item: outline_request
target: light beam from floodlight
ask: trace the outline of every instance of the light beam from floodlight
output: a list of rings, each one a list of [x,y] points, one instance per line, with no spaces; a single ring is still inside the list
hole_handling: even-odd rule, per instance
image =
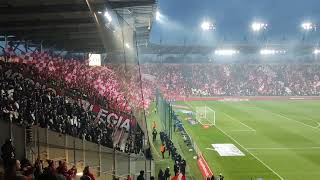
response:
[[[267,29],[268,25],[269,24],[258,22],[253,22],[251,25],[251,29],[255,32],[259,32],[259,31]]]
[[[109,22],[110,24],[112,21],[112,17],[109,13],[108,11],[105,11],[104,15],[107,19]]]
[[[209,21],[203,21],[201,25],[201,29],[204,31],[212,30],[215,29],[214,25],[212,25],[214,24]]]
[[[156,11],[156,20],[159,21],[161,17],[161,13],[158,11]]]

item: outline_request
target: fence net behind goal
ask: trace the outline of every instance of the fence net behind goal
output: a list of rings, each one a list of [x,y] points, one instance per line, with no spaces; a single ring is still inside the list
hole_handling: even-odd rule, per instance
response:
[[[215,124],[215,111],[209,107],[207,106],[200,106],[196,107],[196,119],[201,125],[206,126],[214,126]]]

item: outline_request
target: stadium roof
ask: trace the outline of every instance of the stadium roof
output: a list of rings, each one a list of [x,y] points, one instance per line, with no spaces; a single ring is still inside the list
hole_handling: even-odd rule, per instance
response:
[[[0,35],[5,35],[10,36],[9,41],[23,40],[35,43],[42,42],[43,47],[54,47],[57,49],[62,49],[67,51],[82,52],[104,52],[115,45],[112,43],[113,33],[111,29],[103,29],[104,38],[101,37],[101,31],[96,22],[96,12],[103,11],[107,8],[112,9],[116,12],[122,12],[117,15],[130,25],[132,29],[136,29],[137,39],[139,43],[148,42],[156,1],[154,0],[43,0],[39,1],[31,0],[11,0],[6,2],[0,1]],[[108,40],[103,42],[103,38]]]

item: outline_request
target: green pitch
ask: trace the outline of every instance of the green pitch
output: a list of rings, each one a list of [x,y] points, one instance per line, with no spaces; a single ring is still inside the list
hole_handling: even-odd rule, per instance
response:
[[[184,121],[185,127],[192,138],[196,142],[214,173],[217,174],[221,172],[229,180],[255,180],[259,178],[266,180],[282,179],[289,180],[316,180],[320,179],[320,101],[265,101],[243,102],[228,102],[205,101],[201,102],[177,102],[176,104],[188,106],[193,112],[199,106],[208,106],[216,112],[216,127],[204,128],[200,125],[191,125],[186,121]],[[211,144],[221,144],[224,143],[232,143],[245,154],[245,156],[231,157],[222,157],[212,148]],[[187,116],[179,114],[183,119]]]

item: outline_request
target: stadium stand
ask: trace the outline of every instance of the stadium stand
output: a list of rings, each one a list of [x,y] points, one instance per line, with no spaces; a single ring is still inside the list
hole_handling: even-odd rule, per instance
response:
[[[203,64],[164,64],[160,65],[156,64],[144,64],[142,69],[144,74],[148,75],[154,78],[154,88],[159,87],[168,99],[174,99],[175,97],[206,96],[290,96],[306,96],[319,95],[320,89],[320,83],[319,64],[308,64],[304,63],[286,64],[244,64],[240,63],[230,64]]]
[[[31,126],[39,123],[42,128],[48,128],[57,132],[71,135],[101,144],[111,148],[115,146],[120,150],[131,152],[139,153],[142,147],[136,148],[126,143],[128,138],[131,143],[134,138],[124,134],[132,133],[123,128],[117,129],[114,124],[110,123],[113,119],[112,118],[109,122],[105,121],[96,120],[96,115],[90,111],[86,111],[78,104],[72,101],[65,96],[58,93],[58,95],[49,89],[56,88],[53,84],[60,84],[54,79],[47,79],[43,77],[50,77],[48,76],[43,76],[32,66],[24,64],[8,63],[1,63],[1,67],[2,71],[1,76],[1,111],[2,109],[1,118],[8,122],[11,121],[20,125]],[[24,75],[13,78],[13,75],[20,73]],[[118,139],[117,143],[113,145],[113,139]],[[27,80],[21,78],[23,76],[31,78]],[[12,76],[7,74],[13,69]],[[67,91],[71,89],[67,89],[65,85],[63,91]],[[73,93],[78,94],[76,90],[72,89]],[[40,83],[36,83],[29,81],[30,79]],[[128,137],[124,141],[119,138]],[[51,84],[42,84],[45,82],[51,82]],[[138,130],[139,138],[141,138],[141,134]],[[116,130],[121,131],[121,133],[117,133]],[[137,138],[138,136],[132,135]],[[31,107],[37,107],[34,109]],[[115,137],[116,135],[121,137]],[[124,144],[118,144],[124,142]]]
[[[75,86],[68,86],[63,76],[53,76],[53,74],[46,74],[39,70],[39,66],[33,64],[9,62],[4,62],[0,61],[0,65],[1,73],[0,77],[1,81],[1,119],[7,122],[11,122],[24,127],[29,128],[35,125],[39,125],[43,128],[47,128],[58,133],[66,134],[90,141],[111,148],[128,153],[143,153],[142,144],[143,133],[138,124],[133,130],[124,128],[116,127],[114,120],[104,121],[100,119],[96,120],[97,114],[86,110],[72,98],[87,97],[81,90],[75,90]],[[12,149],[11,157],[5,153],[9,151],[2,148],[3,155],[4,169],[7,170],[8,166],[13,166],[11,160],[17,163]],[[74,167],[68,171],[64,168],[62,174],[69,179],[73,179],[74,173]],[[121,112],[119,108],[117,112],[125,117],[129,113]],[[13,172],[6,172],[6,174],[15,174],[12,169],[8,169]],[[24,175],[30,176],[33,173]],[[51,72],[48,68],[46,72]]]

